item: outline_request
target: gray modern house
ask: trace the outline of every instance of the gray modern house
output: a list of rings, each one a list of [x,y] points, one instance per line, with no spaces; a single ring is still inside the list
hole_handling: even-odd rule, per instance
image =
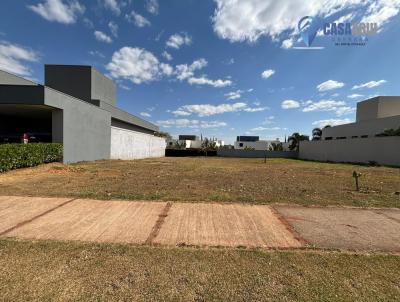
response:
[[[321,140],[317,141],[300,141],[299,158],[303,159],[323,161],[340,162],[366,163],[373,162],[385,165],[400,166],[400,136],[392,136],[382,137],[381,134],[386,130],[400,128],[400,96],[379,96],[357,103],[356,122],[332,127],[323,128]]]
[[[38,141],[48,141],[63,143],[64,155],[64,163],[105,159],[131,159],[164,156],[166,143],[164,139],[154,135],[159,129],[156,125],[116,108],[115,85],[111,80],[90,66],[60,65],[45,65],[45,84],[41,85],[25,79],[0,70],[0,139],[6,140],[10,138],[20,136],[24,133],[32,133],[36,136]]]

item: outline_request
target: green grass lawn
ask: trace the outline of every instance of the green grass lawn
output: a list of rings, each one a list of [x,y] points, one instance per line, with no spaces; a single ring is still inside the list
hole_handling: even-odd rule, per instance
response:
[[[2,195],[64,196],[103,199],[125,199],[162,200],[187,202],[238,202],[263,204],[274,203],[291,203],[307,205],[334,205],[388,207],[400,207],[400,168],[373,167],[345,164],[322,163],[307,161],[284,159],[268,159],[266,165],[263,159],[251,159],[207,157],[196,157],[194,158],[163,158],[127,161],[102,161],[69,165],[53,164],[7,172],[0,175],[0,191]],[[361,191],[357,193],[352,175],[354,170],[363,173],[360,179]]]
[[[272,251],[224,249],[165,248],[122,245],[72,243],[60,242],[0,240],[0,300],[7,301],[35,300],[128,301],[356,301],[394,301],[400,297],[400,257],[391,255],[357,255],[334,252],[302,251]]]

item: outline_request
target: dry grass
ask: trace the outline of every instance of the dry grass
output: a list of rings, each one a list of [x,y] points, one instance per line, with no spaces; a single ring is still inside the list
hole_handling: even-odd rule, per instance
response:
[[[148,200],[236,202],[267,204],[272,203],[294,203],[308,205],[340,205],[357,206],[400,207],[400,169],[384,167],[372,167],[343,164],[320,163],[285,159],[269,159],[267,164],[263,164],[263,159],[211,158],[164,158],[128,161],[102,161],[70,165],[52,164],[32,168],[13,171],[0,175],[0,192],[4,195],[62,196],[104,199],[131,199]],[[353,169],[362,173],[360,180],[362,190],[358,193],[354,189]]]
[[[49,300],[54,301],[198,301],[396,301],[400,295],[400,265],[399,256],[387,255],[356,255],[331,252],[323,253],[308,251],[278,251],[272,252],[252,250],[175,248],[171,249],[100,244],[82,244],[38,241],[40,242],[0,240],[0,300],[7,301]]]

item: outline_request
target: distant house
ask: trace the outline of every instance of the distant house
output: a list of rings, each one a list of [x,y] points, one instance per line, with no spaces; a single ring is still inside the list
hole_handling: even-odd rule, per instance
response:
[[[0,70],[0,143],[14,142],[19,141],[19,137],[26,133],[39,142],[63,143],[63,159],[65,163],[103,159],[130,159],[165,156],[165,139],[154,135],[159,131],[159,127],[147,121],[135,116],[116,107],[115,83],[91,66],[61,65],[45,65],[44,86]]]
[[[174,148],[178,145],[182,147],[180,148],[187,149],[201,149],[203,145],[204,139],[203,140],[196,135],[180,135],[179,134],[178,139],[171,139],[167,140],[167,148]],[[216,138],[210,138],[209,141],[215,142],[216,147],[219,147],[224,146],[224,141],[220,140]]]
[[[378,134],[383,132],[386,129],[397,129],[400,125],[400,97],[386,96],[380,96],[357,103],[356,122],[322,129],[322,140],[352,139],[357,138],[367,138],[374,137]]]
[[[234,149],[243,150],[243,149],[262,150],[269,150],[269,149],[272,145],[272,143],[280,143],[279,139],[273,140],[261,140],[260,141],[259,136],[237,136],[237,138],[235,142],[234,143]]]

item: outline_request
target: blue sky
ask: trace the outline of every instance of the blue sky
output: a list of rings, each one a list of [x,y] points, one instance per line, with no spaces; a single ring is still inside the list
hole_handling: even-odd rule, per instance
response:
[[[117,104],[120,108],[160,125],[162,130],[173,134],[200,134],[218,137],[231,144],[237,135],[258,135],[264,139],[282,138],[294,132],[309,134],[314,126],[332,125],[354,121],[356,102],[375,95],[400,95],[399,83],[400,23],[399,18],[400,0],[338,0],[334,1],[268,0],[130,0],[39,0],[25,1],[3,0],[1,4],[0,33],[0,69],[43,83],[43,64],[67,64],[92,65],[117,82]],[[306,15],[318,17],[325,22],[378,22],[379,33],[369,37],[365,46],[335,46],[331,37],[318,33],[312,45],[319,49],[297,49],[304,46],[297,28],[298,21]]]

